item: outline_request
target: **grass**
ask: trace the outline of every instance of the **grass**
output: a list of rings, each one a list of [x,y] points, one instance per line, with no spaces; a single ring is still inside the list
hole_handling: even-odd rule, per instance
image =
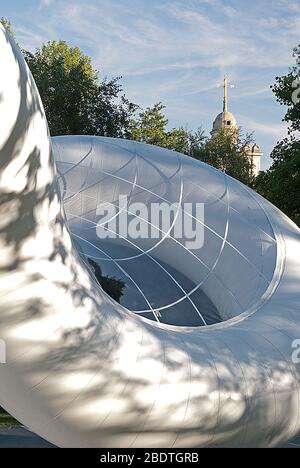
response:
[[[0,426],[18,426],[21,424],[16,420],[8,413],[2,408],[0,406]]]

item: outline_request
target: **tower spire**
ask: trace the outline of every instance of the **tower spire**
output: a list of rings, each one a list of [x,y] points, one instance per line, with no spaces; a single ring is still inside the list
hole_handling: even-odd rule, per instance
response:
[[[224,79],[224,85],[223,83],[224,91],[223,110],[223,112],[228,112],[228,78],[225,74]]]

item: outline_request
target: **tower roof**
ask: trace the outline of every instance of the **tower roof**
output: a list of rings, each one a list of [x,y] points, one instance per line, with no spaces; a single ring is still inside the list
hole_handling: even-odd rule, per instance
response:
[[[228,111],[228,77],[226,76],[224,77],[223,86],[224,93],[223,102],[223,112],[220,113],[216,118],[213,124],[213,128],[211,134],[213,135],[217,134],[220,130],[225,128],[234,130],[238,128],[237,122],[235,117],[232,113]]]
[[[236,129],[237,127],[237,122],[235,117],[231,112],[227,111],[223,112],[218,115],[215,120],[213,124],[213,132],[217,132],[224,128],[232,129]]]
[[[255,143],[252,148],[252,152],[256,154],[261,154],[262,156],[262,151],[260,147],[257,143]]]

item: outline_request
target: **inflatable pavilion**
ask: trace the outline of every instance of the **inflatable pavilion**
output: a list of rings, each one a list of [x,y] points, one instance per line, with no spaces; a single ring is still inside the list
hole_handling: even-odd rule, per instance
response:
[[[132,141],[90,136],[67,136],[50,139],[45,113],[34,80],[20,52],[0,25],[0,210],[0,338],[6,349],[6,363],[0,364],[0,405],[33,431],[59,447],[173,447],[275,447],[296,435],[300,429],[300,364],[293,359],[294,344],[300,337],[300,230],[285,215],[253,191],[220,171],[179,153]],[[173,208],[170,229],[162,229],[137,206],[147,208],[155,204]],[[114,226],[124,215],[141,230],[152,229],[154,236],[115,235]],[[173,235],[184,214],[200,238],[193,246],[190,238]],[[199,215],[183,207],[200,205]],[[99,212],[109,215],[110,226],[101,220]]]

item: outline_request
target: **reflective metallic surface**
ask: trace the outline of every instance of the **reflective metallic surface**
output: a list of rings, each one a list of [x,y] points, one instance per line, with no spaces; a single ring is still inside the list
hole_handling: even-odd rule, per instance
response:
[[[87,258],[97,262],[106,273],[120,278],[126,285],[121,303],[138,314],[163,323],[185,326],[198,326],[209,325],[235,317],[257,305],[265,295],[269,294],[273,287],[278,245],[276,236],[267,215],[256,194],[221,172],[181,154],[137,142],[107,138],[81,136],[83,137],[54,137],[53,149],[57,164],[65,208],[72,237],[79,245],[80,252]],[[144,237],[136,238],[124,233],[115,238],[99,239],[97,226],[101,223],[99,208],[104,205],[106,209],[117,208],[106,217],[114,221],[109,233],[119,233],[118,223],[127,215],[126,227],[132,221],[135,204],[143,205],[139,214],[140,231],[145,232]],[[163,217],[167,217],[167,208],[175,205],[173,231],[161,225],[161,219],[150,215],[155,204],[166,205]],[[193,223],[198,242],[185,239],[184,223]],[[188,212],[189,206],[203,205],[203,213]],[[120,206],[119,197],[127,197],[127,206]],[[178,227],[182,228],[180,236],[176,236]]]

